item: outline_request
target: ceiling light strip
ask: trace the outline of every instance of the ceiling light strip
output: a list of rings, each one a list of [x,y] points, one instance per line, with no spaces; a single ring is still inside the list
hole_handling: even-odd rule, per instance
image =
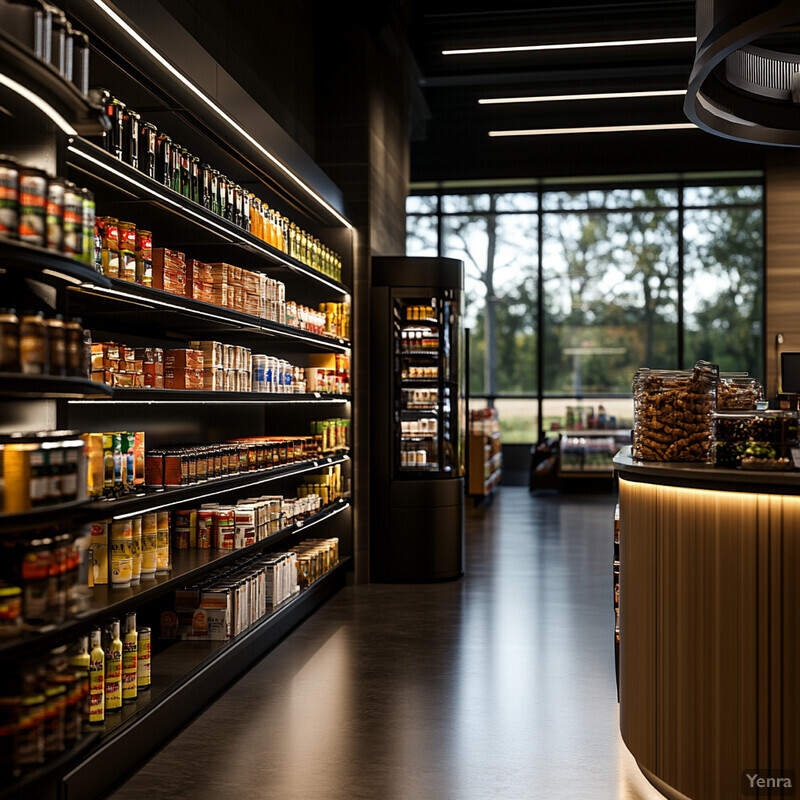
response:
[[[239,133],[286,175],[291,180],[300,187],[321,206],[329,212],[347,228],[353,230],[353,225],[331,205],[305,183],[261,144],[239,124],[168,61],[115,11],[102,0],[94,0],[95,4],[126,33],[134,41],[146,52],[153,56],[160,64],[172,74],[213,111]]]
[[[590,42],[559,43],[536,45],[505,46],[441,50],[443,56],[459,55],[546,51],[618,47],[689,43],[693,43],[697,41],[697,36],[688,36],[684,37],[655,38]]]
[[[568,101],[600,100],[611,99],[641,98],[671,96],[682,96],[686,94],[686,89],[676,89],[674,90],[661,90],[597,93],[529,96],[518,97],[480,98],[477,102],[482,105],[528,103],[545,102]]]
[[[28,101],[40,110],[47,116],[65,133],[70,136],[76,136],[77,132],[67,121],[64,117],[60,114],[48,103],[42,98],[34,93],[29,89],[5,75],[0,73],[0,84],[10,89]]]
[[[651,131],[663,131],[697,129],[695,123],[677,123],[673,124],[633,125],[566,128],[540,129],[529,129],[489,131],[489,137],[503,137],[526,136],[583,134],[600,133],[636,132]]]

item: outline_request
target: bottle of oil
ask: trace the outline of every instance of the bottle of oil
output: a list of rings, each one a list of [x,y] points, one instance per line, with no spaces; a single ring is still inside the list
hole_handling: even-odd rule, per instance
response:
[[[123,641],[122,660],[122,696],[123,702],[134,702],[137,697],[138,637],[136,626],[136,613],[132,611],[127,613],[125,623],[125,632]]]
[[[106,667],[105,680],[105,711],[110,712],[115,712],[120,710],[122,706],[122,642],[120,638],[120,623],[119,619],[113,619],[110,624],[107,632],[108,640],[105,656]]]
[[[105,655],[102,645],[102,633],[100,627],[94,627],[91,633],[91,649],[89,668],[90,689],[89,704],[89,722],[95,724],[104,722]]]

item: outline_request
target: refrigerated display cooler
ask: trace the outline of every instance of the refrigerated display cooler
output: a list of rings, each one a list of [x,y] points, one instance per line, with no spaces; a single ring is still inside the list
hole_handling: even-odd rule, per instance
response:
[[[459,578],[463,573],[464,504],[463,421],[464,416],[463,321],[463,262],[456,259],[417,257],[374,257],[372,264],[371,359],[371,531],[370,546],[371,580],[376,581],[419,582]]]

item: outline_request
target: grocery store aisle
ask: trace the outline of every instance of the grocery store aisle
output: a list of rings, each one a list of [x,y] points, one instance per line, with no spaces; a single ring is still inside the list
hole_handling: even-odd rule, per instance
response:
[[[618,736],[612,633],[611,579],[613,498],[609,495],[531,497],[525,488],[504,487],[489,508],[470,515],[467,530],[467,576],[461,581],[435,585],[346,587],[253,668],[113,796],[118,800],[281,798],[356,798],[390,800],[500,798],[547,798],[553,800],[645,800],[660,797],[639,774]]]

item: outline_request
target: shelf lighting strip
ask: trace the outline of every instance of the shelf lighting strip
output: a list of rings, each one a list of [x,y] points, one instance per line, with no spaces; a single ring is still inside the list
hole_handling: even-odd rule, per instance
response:
[[[0,72],[0,85],[4,85],[28,101],[40,110],[47,116],[66,134],[72,136],[77,136],[77,131],[55,109],[42,98],[31,91],[26,87],[22,85]]]
[[[259,142],[210,98],[196,86],[181,72],[175,67],[103,0],[94,0],[95,4],[144,51],[149,54],[182,83],[210,109],[248,141],[291,180],[338,220],[348,229],[353,230],[352,224],[331,205],[305,183]]]
[[[221,399],[197,400],[168,399],[160,400],[155,399],[143,400],[123,398],[119,399],[100,399],[96,400],[86,399],[68,400],[69,405],[158,405],[167,404],[190,405],[215,405],[219,404],[226,405],[259,405],[279,403],[285,404],[342,405],[349,403],[348,399],[303,399],[284,401],[274,399],[252,400]]]
[[[191,215],[203,225],[215,227],[225,238],[233,237],[246,246],[255,250],[272,261],[297,271],[340,293],[346,293],[343,288],[328,280],[323,275],[316,273],[312,268],[307,271],[299,269],[296,265],[269,251],[262,247],[256,242],[251,241],[237,231],[232,230],[201,214],[196,210],[173,199],[170,193],[182,198],[184,197],[170,189],[169,193],[155,190],[106,164],[70,143],[68,150],[118,178],[145,192],[157,200],[167,202],[183,213]]]
[[[658,90],[596,93],[510,97],[486,98],[479,98],[478,103],[482,105],[503,104],[515,104],[545,102],[575,101],[617,99],[677,96],[682,96],[686,94],[687,89],[676,89],[674,90]]]
[[[441,50],[443,56],[502,53],[564,50],[636,46],[685,43],[693,43],[697,41],[697,36],[687,36],[685,37],[651,38],[642,39],[584,42],[560,43],[533,45],[505,46]]]
[[[337,515],[350,507],[350,503],[347,501],[340,501],[341,505],[337,508],[324,516],[324,517],[312,520],[307,524],[301,521],[300,525],[295,524],[298,532],[314,526],[323,522]]]
[[[270,475],[259,480],[235,486],[223,487],[218,487],[213,491],[200,495],[178,499],[111,517],[115,521],[121,520],[171,507],[183,503],[194,502],[221,494],[222,492],[233,491],[240,489],[248,489],[282,478],[302,474],[309,471],[335,465],[349,460],[349,456],[344,456],[329,460],[315,461],[310,465],[303,468],[275,475]],[[99,511],[102,504],[98,504]]]
[[[698,129],[694,123],[674,123],[670,124],[630,125],[543,129],[529,129],[489,131],[488,136],[493,137],[529,136],[546,135],[558,135],[629,132],[660,131]]]

